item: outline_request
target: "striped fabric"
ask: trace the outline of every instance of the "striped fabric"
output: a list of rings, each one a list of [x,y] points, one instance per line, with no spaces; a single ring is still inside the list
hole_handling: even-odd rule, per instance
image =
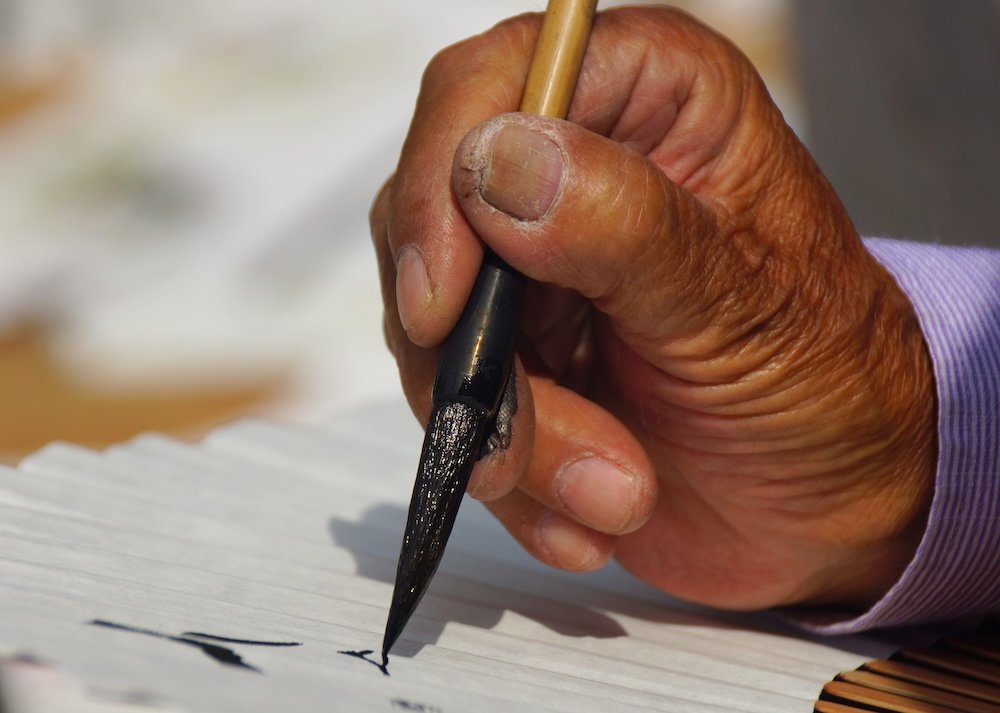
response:
[[[899,580],[881,600],[862,615],[833,622],[820,616],[807,618],[807,628],[827,634],[849,633],[873,627],[951,619],[1000,610],[1000,251],[919,244],[882,239],[866,239],[868,250],[890,271],[914,304],[933,363],[939,402],[938,423],[939,452],[936,486],[926,531],[913,560]]]

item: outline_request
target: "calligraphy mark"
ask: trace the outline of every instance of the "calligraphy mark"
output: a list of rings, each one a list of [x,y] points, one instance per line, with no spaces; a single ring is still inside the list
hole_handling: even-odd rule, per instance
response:
[[[236,639],[192,632],[185,632],[178,636],[166,634],[152,630],[115,623],[106,620],[94,619],[87,623],[91,625],[150,636],[187,645],[197,648],[210,657],[222,664],[236,667],[260,673],[259,669],[244,661],[242,657],[232,649],[197,639],[206,639],[246,645],[273,646],[297,646],[302,644],[295,642],[271,642]]]
[[[375,666],[386,676],[390,675],[387,669],[388,663],[388,659],[387,655],[380,664],[377,660],[375,660],[367,657],[375,652],[371,650],[351,651],[344,650],[346,651],[338,651],[338,653],[358,658],[367,662]]]
[[[419,713],[442,713],[442,709],[436,706],[420,703],[408,701],[404,699],[392,699],[391,704],[393,708]]]
[[[284,647],[301,646],[301,642],[275,642],[255,640],[249,640],[225,637],[197,632],[182,632],[179,637],[188,638],[196,638],[235,644],[276,647]]]

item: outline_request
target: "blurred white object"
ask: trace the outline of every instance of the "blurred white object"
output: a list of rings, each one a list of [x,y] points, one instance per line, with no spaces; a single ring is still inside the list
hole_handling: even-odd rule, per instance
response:
[[[324,412],[346,401],[398,390],[394,369],[382,346],[380,298],[365,222],[371,198],[394,165],[424,66],[435,50],[525,8],[516,2],[436,2],[420,6],[384,0],[353,4],[309,1],[147,2],[95,1],[52,4],[76,10],[86,78],[78,90],[43,114],[0,133],[0,323],[40,315],[54,325],[57,351],[80,376],[109,389],[244,381],[280,371],[292,373],[296,386],[285,411],[291,413]]]
[[[282,413],[309,418],[354,401],[399,392],[395,370],[382,345],[380,299],[365,218],[374,192],[394,167],[425,64],[438,49],[520,12],[544,9],[543,0],[435,0],[418,4],[389,0],[338,2],[311,0],[0,0],[0,27],[23,38],[2,50],[26,65],[72,50],[82,68],[77,86],[45,112],[0,131],[0,327],[39,316],[52,326],[58,354],[81,378],[111,389],[237,384],[280,373],[291,373],[294,386]],[[746,17],[749,2],[712,0],[717,14]],[[768,14],[783,0],[768,0]]]

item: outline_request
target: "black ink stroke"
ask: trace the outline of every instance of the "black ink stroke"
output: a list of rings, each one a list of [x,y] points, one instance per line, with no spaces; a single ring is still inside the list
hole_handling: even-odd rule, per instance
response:
[[[418,713],[442,713],[442,709],[436,706],[414,702],[403,699],[392,699],[390,703],[393,708]]]
[[[179,637],[186,638],[203,639],[235,644],[276,647],[286,647],[301,646],[301,642],[275,642],[232,638],[197,632],[182,632]]]
[[[281,647],[302,645],[297,642],[271,642],[252,640],[236,639],[195,632],[185,632],[178,636],[163,633],[152,630],[117,623],[105,620],[95,619],[87,623],[91,625],[150,636],[191,646],[199,649],[208,656],[222,664],[236,667],[260,673],[260,669],[244,661],[242,657],[232,649],[197,639],[204,639],[244,645],[269,646],[276,646]]]
[[[388,668],[388,657],[383,655],[383,660],[381,664],[376,660],[367,657],[375,652],[372,650],[367,650],[353,651],[345,650],[343,651],[338,651],[338,653],[358,658],[377,667],[385,676],[389,676]]]

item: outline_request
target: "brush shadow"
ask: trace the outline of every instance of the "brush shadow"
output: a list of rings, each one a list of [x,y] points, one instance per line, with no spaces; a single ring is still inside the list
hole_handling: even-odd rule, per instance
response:
[[[436,644],[448,623],[454,622],[482,629],[493,629],[509,610],[564,636],[606,638],[625,636],[627,632],[615,620],[595,610],[556,599],[548,599],[517,590],[517,581],[508,582],[503,586],[495,586],[464,574],[465,566],[449,566],[448,552],[408,628],[411,632],[417,628],[417,636],[404,634],[393,649],[393,655],[413,657],[426,645]],[[336,517],[329,518],[327,530],[335,545],[346,549],[355,560],[356,571],[360,576],[392,585],[395,581],[396,567],[406,510],[396,505],[380,504],[366,510],[360,522],[352,522]],[[490,568],[490,561],[482,561],[481,568]],[[454,534],[461,538],[460,525]],[[389,598],[384,603],[388,614]]]
[[[468,508],[460,517],[451,541],[463,547],[451,547],[406,632],[393,649],[393,655],[412,658],[426,645],[436,644],[449,621],[485,629],[495,628],[507,611],[524,617],[562,636],[612,638],[628,635],[621,624],[603,612],[673,626],[709,627],[757,632],[775,637],[809,641],[870,658],[885,658],[900,646],[924,643],[942,632],[939,626],[930,631],[912,628],[871,632],[846,636],[826,636],[811,634],[774,612],[741,613],[720,611],[678,600],[638,582],[615,566],[587,575],[569,574],[536,566],[526,557],[521,566],[471,553],[495,551],[499,545],[492,538],[504,536],[499,528],[483,529],[473,508]],[[406,511],[399,505],[380,504],[367,509],[358,523],[334,517],[328,521],[328,532],[334,543],[351,553],[359,576],[393,585]],[[388,595],[384,604],[387,615],[390,601]]]

